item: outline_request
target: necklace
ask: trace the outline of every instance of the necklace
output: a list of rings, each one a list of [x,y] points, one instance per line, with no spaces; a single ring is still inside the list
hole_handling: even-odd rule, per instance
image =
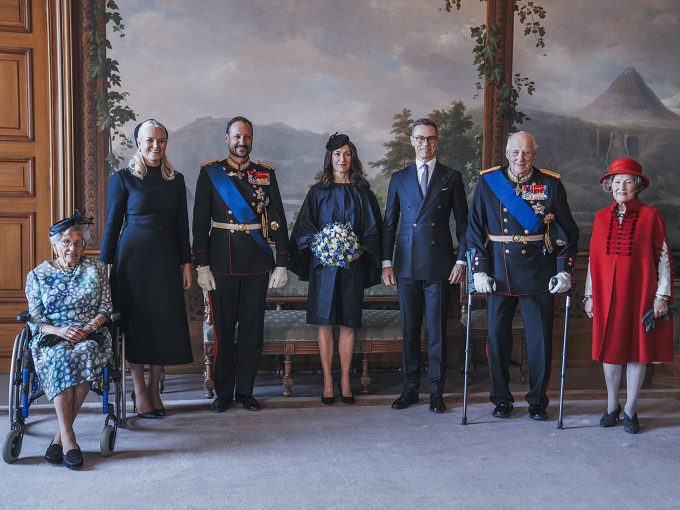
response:
[[[55,260],[58,267],[65,275],[69,277],[73,275],[80,264],[82,259],[82,258],[78,260],[76,264],[71,268],[62,266],[59,260],[59,256]]]

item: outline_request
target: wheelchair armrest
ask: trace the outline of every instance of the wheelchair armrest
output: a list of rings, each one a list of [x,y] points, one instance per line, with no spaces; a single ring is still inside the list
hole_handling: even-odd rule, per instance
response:
[[[17,321],[24,322],[22,323],[27,323],[28,321],[29,315],[29,311],[27,310],[23,310],[17,317]]]
[[[113,322],[121,319],[121,313],[119,312],[112,312],[110,316],[110,320]]]

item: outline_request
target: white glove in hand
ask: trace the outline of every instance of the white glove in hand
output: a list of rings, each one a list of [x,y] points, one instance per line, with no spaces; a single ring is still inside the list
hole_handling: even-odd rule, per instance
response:
[[[288,279],[287,274],[287,267],[276,267],[273,271],[270,277],[269,282],[269,288],[281,288],[286,284]]]
[[[487,273],[483,272],[473,273],[473,279],[474,285],[476,292],[485,294],[490,293],[496,290],[496,283],[493,279],[489,277]]]
[[[571,274],[563,271],[554,276],[549,283],[549,291],[554,294],[557,293],[563,293],[571,288]],[[553,279],[557,281],[557,284],[553,283]]]
[[[216,288],[215,280],[209,265],[197,267],[198,279],[198,284],[204,291],[208,291],[215,290]]]

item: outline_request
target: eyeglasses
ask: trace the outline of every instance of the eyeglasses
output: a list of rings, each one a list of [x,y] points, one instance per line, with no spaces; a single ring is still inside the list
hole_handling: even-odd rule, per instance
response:
[[[61,246],[64,248],[68,248],[72,246],[75,246],[76,248],[80,248],[84,246],[85,242],[81,240],[70,241],[68,240],[63,240],[59,241]]]
[[[427,144],[432,144],[439,138],[436,136],[430,136],[426,137],[420,136],[416,136],[418,137],[413,137],[415,141],[419,144],[423,144],[423,143],[427,142]]]

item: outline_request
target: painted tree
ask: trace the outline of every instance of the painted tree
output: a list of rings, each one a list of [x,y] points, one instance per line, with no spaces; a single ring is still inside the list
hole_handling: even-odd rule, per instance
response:
[[[414,151],[410,141],[411,129],[413,122],[411,109],[404,108],[401,112],[394,115],[393,119],[392,128],[390,132],[395,137],[390,141],[382,144],[387,150],[385,157],[380,160],[367,163],[373,168],[379,168],[382,174],[385,178],[389,178],[393,173],[413,163],[415,159]]]
[[[438,125],[439,144],[436,150],[437,160],[448,166],[462,171],[469,162],[476,160],[475,142],[470,133],[474,125],[472,117],[466,113],[466,107],[462,101],[454,101],[448,109],[434,110],[427,116]]]

